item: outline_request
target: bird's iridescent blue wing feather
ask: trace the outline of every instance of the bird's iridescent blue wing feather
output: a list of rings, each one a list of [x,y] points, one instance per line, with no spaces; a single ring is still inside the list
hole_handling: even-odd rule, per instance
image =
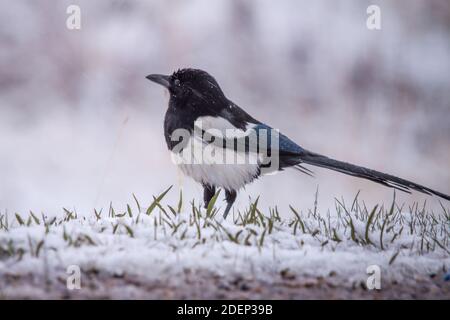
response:
[[[264,139],[267,141],[266,145],[269,150],[279,150],[280,154],[295,154],[299,155],[305,150],[302,148],[286,136],[281,133],[277,130],[274,129],[267,125],[261,123],[257,125],[251,130],[255,130],[256,134],[258,138],[258,143],[264,143]],[[276,147],[277,144],[274,139],[278,139],[278,146]]]

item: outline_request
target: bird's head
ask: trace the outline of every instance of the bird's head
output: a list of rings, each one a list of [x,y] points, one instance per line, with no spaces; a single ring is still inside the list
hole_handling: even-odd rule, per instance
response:
[[[208,104],[213,105],[222,101],[227,101],[218,83],[211,75],[204,71],[199,69],[192,69],[188,68],[186,69],[181,69],[175,72],[171,75],[152,74],[145,77],[149,80],[159,84],[168,89],[171,97],[174,101],[181,101],[185,102],[188,101],[201,104],[207,103]]]

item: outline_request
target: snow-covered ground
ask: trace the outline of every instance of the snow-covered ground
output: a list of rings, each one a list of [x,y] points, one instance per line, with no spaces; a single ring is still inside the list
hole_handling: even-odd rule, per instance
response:
[[[449,298],[449,282],[444,282],[441,275],[450,269],[449,210],[443,208],[442,212],[431,214],[416,206],[405,210],[397,207],[366,209],[358,201],[346,206],[338,202],[332,213],[302,212],[292,210],[290,219],[280,218],[278,211],[271,209],[263,213],[254,202],[242,213],[234,212],[234,219],[222,220],[220,211],[212,203],[209,210],[188,203],[164,204],[163,194],[146,210],[137,201],[124,212],[116,212],[113,208],[85,215],[67,210],[58,216],[0,214],[0,297],[95,297],[95,291],[100,289],[104,297],[136,298],[154,297],[158,298],[185,297],[180,292],[200,281],[207,282],[201,285],[212,294],[221,288],[207,279],[219,279],[223,282],[264,283],[266,287],[274,286],[281,281],[301,282],[298,290],[313,287],[318,290],[347,290],[364,287],[369,276],[367,268],[374,265],[380,267],[381,295],[384,287],[406,283],[414,290],[416,282],[434,276],[442,280],[441,286],[435,286],[434,296]],[[78,266],[81,271],[81,289],[71,291],[66,288],[67,277],[74,274],[71,266]],[[175,294],[157,293],[155,282],[158,288],[166,286],[175,289]],[[248,298],[257,298],[261,290],[251,291]],[[325,281],[330,287],[320,289],[318,281]],[[294,295],[283,296],[283,289],[279,289],[277,297],[297,297]],[[396,297],[395,290],[391,288],[388,296]],[[128,286],[124,284],[120,279],[127,279]],[[286,290],[296,291],[286,284]],[[272,294],[268,293],[263,296],[270,299]]]

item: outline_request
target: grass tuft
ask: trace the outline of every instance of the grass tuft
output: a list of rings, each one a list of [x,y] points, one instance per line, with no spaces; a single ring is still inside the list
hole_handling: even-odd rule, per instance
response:
[[[10,225],[7,212],[0,214],[0,259],[14,258],[20,259],[27,254],[38,258],[46,244],[43,238],[31,238],[31,234],[57,235],[62,238],[67,247],[96,246],[101,244],[97,237],[79,231],[78,225],[90,224],[100,233],[107,232],[114,235],[126,235],[130,238],[136,239],[137,224],[146,224],[148,241],[157,241],[163,239],[171,244],[174,251],[183,246],[183,242],[190,247],[209,242],[228,241],[236,245],[253,246],[261,249],[279,241],[280,231],[283,237],[289,236],[301,247],[305,243],[317,245],[324,249],[335,250],[337,246],[352,246],[365,247],[369,250],[389,251],[390,257],[389,263],[393,264],[402,249],[406,248],[421,255],[437,251],[450,255],[450,210],[441,203],[442,212],[428,212],[425,207],[415,203],[408,207],[410,211],[404,211],[404,205],[397,204],[394,196],[392,203],[386,208],[381,204],[375,206],[369,211],[357,192],[349,208],[343,200],[335,199],[335,213],[321,213],[318,207],[318,189],[315,194],[314,207],[304,213],[289,205],[289,212],[280,212],[277,206],[264,210],[258,206],[259,196],[242,210],[236,210],[236,216],[223,222],[218,214],[220,210],[217,206],[220,190],[213,196],[206,209],[192,201],[189,210],[183,210],[183,196],[181,190],[177,203],[173,205],[162,203],[172,186],[153,199],[147,210],[142,208],[136,196],[132,194],[138,213],[127,203],[125,212],[117,213],[110,202],[107,218],[101,211],[94,210],[94,215],[87,220],[83,217],[78,217],[76,212],[63,208],[62,216],[49,219],[43,214],[41,218],[30,211],[26,221],[19,213],[15,213],[16,223]],[[41,228],[46,233],[26,232],[28,239],[19,240],[12,236],[17,227],[26,228]]]

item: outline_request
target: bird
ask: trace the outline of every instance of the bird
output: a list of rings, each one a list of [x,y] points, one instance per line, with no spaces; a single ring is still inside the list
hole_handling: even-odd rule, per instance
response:
[[[204,70],[190,68],[176,70],[171,75],[153,74],[146,76],[147,79],[166,88],[170,95],[164,121],[164,132],[166,144],[172,155],[172,159],[185,175],[189,176],[202,185],[204,205],[206,208],[219,188],[225,190],[226,207],[222,217],[226,219],[236,199],[238,190],[264,175],[292,168],[309,175],[314,174],[306,165],[324,168],[371,181],[409,193],[413,190],[430,195],[434,195],[450,201],[450,196],[413,182],[385,173],[331,158],[305,149],[277,130],[254,118],[235,103],[226,97],[215,78]]]

